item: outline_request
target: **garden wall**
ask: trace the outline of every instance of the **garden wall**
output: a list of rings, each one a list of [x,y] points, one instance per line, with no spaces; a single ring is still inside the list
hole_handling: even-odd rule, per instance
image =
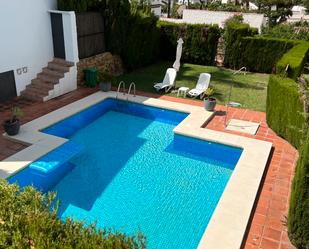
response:
[[[82,59],[78,62],[77,67],[78,72],[77,77],[77,81],[79,85],[83,84],[84,80],[84,69],[94,67],[97,68],[99,72],[100,71],[107,72],[113,75],[117,76],[123,74],[124,70],[123,64],[121,58],[108,52],[100,54],[88,58]]]
[[[207,24],[209,25],[216,24],[220,27],[223,28],[226,20],[231,17],[239,13],[235,12],[215,11],[199,10],[189,9],[185,9],[183,12],[183,16],[181,20],[182,22],[192,24]],[[263,14],[249,13],[242,13],[244,20],[244,22],[248,24],[252,27],[256,28],[260,31],[262,27],[262,26],[266,25],[266,19]]]
[[[98,12],[86,12],[84,13],[80,13],[76,14],[76,24],[77,28],[78,44],[79,58],[81,59],[85,58],[105,52],[105,41],[104,24],[104,20],[102,14]]]

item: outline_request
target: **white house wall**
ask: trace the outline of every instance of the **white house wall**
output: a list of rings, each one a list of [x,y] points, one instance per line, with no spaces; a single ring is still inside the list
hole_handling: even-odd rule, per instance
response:
[[[51,13],[57,13],[62,15],[63,25],[64,39],[65,53],[65,57],[66,61],[72,62],[74,65],[70,67],[69,72],[65,73],[63,78],[60,79],[58,84],[54,85],[54,90],[49,91],[49,95],[44,98],[44,101],[54,98],[74,90],[77,88],[77,64],[79,60],[78,49],[77,35],[76,18],[74,11],[48,11]]]
[[[48,62],[52,60],[53,56],[53,45],[50,15],[47,10],[56,9],[56,0],[0,0],[0,73],[12,70],[14,71],[17,93],[19,96],[20,91],[24,90],[27,84],[30,84],[32,79],[36,77],[37,73],[41,72],[42,68],[46,66]],[[18,75],[16,70],[20,68],[26,68],[27,72]]]
[[[194,24],[217,24],[221,27],[225,26],[224,25],[225,20],[237,13],[235,12],[213,11],[199,10],[185,9],[183,12],[183,17],[181,20],[182,22]],[[258,28],[259,32],[260,31],[262,26],[266,24],[266,19],[263,14],[249,13],[240,13],[243,15],[244,21],[244,22],[249,24],[252,27]]]

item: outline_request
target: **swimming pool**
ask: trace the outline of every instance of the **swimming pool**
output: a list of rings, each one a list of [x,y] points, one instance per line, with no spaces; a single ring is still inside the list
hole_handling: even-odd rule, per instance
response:
[[[128,233],[132,233],[139,230],[145,234],[149,248],[196,248],[223,192],[225,187],[242,152],[241,149],[182,136],[174,135],[173,130],[180,122],[186,118],[188,114],[108,99],[96,105],[58,123],[44,130],[48,134],[69,138],[70,142],[66,143],[9,179],[11,183],[17,181],[22,185],[34,184],[38,189],[58,191],[58,197],[62,204],[58,215],[64,219],[68,217],[89,222],[97,221],[97,226],[116,229]]]

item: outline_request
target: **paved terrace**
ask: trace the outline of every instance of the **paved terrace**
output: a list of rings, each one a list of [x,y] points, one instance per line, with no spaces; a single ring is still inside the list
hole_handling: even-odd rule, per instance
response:
[[[250,224],[248,226],[248,232],[243,244],[243,248],[248,249],[290,249],[294,248],[289,241],[287,234],[286,220],[288,208],[291,183],[293,177],[295,165],[298,155],[296,149],[291,146],[288,142],[279,137],[267,126],[265,113],[252,111],[247,109],[233,108],[229,108],[227,120],[233,119],[238,119],[261,123],[256,136],[225,130],[224,125],[226,110],[225,106],[217,106],[216,110],[216,114],[209,123],[204,125],[209,129],[236,134],[261,140],[272,142],[274,147],[269,160],[269,164],[266,170],[264,179],[262,183]],[[98,88],[79,88],[78,90],[44,103],[26,101],[18,98],[11,102],[0,106],[0,121],[1,123],[10,116],[10,110],[13,105],[21,107],[25,115],[22,119],[23,123],[28,122],[59,108],[98,91]],[[9,141],[0,136],[0,161],[27,147],[18,143]],[[147,93],[139,92],[136,94],[194,105],[203,106],[203,102],[189,99],[182,99],[173,97]],[[1,125],[0,132],[3,133],[3,129]]]

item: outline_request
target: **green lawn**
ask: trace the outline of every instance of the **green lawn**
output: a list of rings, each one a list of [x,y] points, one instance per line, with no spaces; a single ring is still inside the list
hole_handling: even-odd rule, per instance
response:
[[[233,83],[233,88],[231,96],[231,101],[241,103],[242,107],[260,111],[265,111],[266,105],[266,96],[268,79],[269,75],[263,74],[252,73],[233,75],[233,71],[228,69],[209,66],[205,66],[189,64],[183,64],[180,71],[177,75],[176,82],[176,89],[182,86],[188,86],[190,89],[195,87],[199,74],[203,72],[210,73],[212,77],[210,85],[215,88],[215,96],[219,104],[226,104],[228,97],[231,84]],[[162,82],[166,69],[173,64],[170,62],[161,62],[118,77],[117,82],[121,80],[125,81],[128,88],[129,82],[135,82],[137,90],[149,92],[156,92],[153,86],[154,82]],[[176,93],[170,93],[167,95],[176,96]]]

